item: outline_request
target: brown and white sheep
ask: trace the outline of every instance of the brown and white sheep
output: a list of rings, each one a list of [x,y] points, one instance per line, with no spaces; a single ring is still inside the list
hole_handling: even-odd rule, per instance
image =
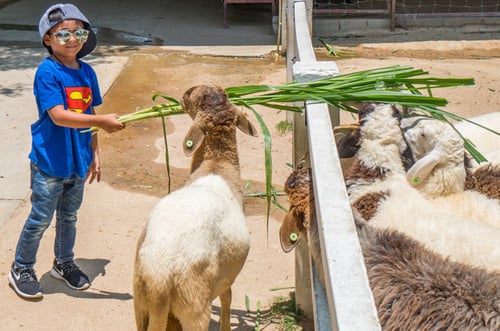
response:
[[[395,230],[377,229],[364,220],[360,214],[354,210],[354,218],[372,292],[374,297],[380,323],[383,330],[500,330],[500,273],[472,267],[446,259],[427,249],[419,242]],[[311,171],[309,168],[301,168],[291,173],[285,183],[285,190],[288,195],[290,204],[289,211],[284,218],[280,230],[280,239],[285,251],[291,251],[301,238],[306,238],[307,229],[311,232],[317,232],[317,228]],[[313,252],[319,250],[311,256],[320,256],[318,239],[311,236],[308,240]],[[320,259],[315,265],[322,264]]]
[[[476,191],[488,198],[500,201],[500,164],[495,160],[500,160],[500,149],[489,150],[481,152],[491,162],[476,164],[465,150],[463,140],[453,128],[446,122],[422,116],[415,116],[402,119],[401,125],[409,148],[402,152],[406,153],[405,158],[408,181],[425,195],[429,197],[437,197],[466,190],[471,192]],[[336,126],[335,128],[337,141],[344,173],[347,174],[348,169],[354,161],[356,153],[360,146],[356,144],[359,140],[357,124]],[[487,131],[476,126],[475,131]]]
[[[237,108],[230,103],[224,90],[217,86],[195,86],[185,92],[182,99],[183,107],[193,118],[193,123],[184,139],[184,151],[188,156],[195,152],[192,167],[193,171],[184,186],[161,199],[153,210],[137,245],[133,282],[135,315],[138,330],[175,330],[196,331],[209,330],[212,301],[219,296],[221,304],[220,331],[230,331],[231,286],[244,265],[249,249],[250,242],[243,209],[240,172],[236,136],[236,126],[247,134],[256,135],[256,129]]]
[[[356,159],[346,178],[346,185],[351,204],[372,226],[398,230],[425,244],[427,248],[453,260],[492,270],[500,270],[500,246],[497,241],[500,236],[500,229],[442,210],[430,202],[418,191],[407,182],[405,164],[408,159],[403,152],[408,149],[400,127],[401,114],[395,107],[385,104],[366,104],[359,110],[360,124],[357,135],[359,139],[359,148]]]

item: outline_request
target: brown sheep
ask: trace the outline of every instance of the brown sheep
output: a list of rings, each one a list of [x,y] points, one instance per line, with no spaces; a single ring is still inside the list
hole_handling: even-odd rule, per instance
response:
[[[184,151],[188,156],[195,153],[192,167],[193,171],[184,186],[161,199],[152,211],[145,229],[138,241],[134,270],[134,304],[137,329],[143,331],[177,330],[194,331],[209,330],[212,301],[219,296],[221,304],[220,331],[230,331],[231,286],[244,265],[249,250],[250,240],[244,216],[240,184],[241,180],[236,137],[236,126],[254,136],[256,130],[238,109],[230,103],[224,90],[217,86],[197,86],[185,91],[183,98],[183,106],[193,119],[193,123],[184,140]]]
[[[472,170],[468,167],[465,169],[467,170],[464,188],[467,190],[472,190],[477,191],[482,194],[492,199],[496,199],[500,201],[500,165],[496,164],[482,164]]]

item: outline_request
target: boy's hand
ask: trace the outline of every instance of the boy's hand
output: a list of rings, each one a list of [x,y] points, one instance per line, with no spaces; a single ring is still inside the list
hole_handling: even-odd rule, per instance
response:
[[[121,130],[125,128],[125,125],[118,120],[119,116],[116,114],[108,114],[104,115],[99,115],[104,117],[101,126],[101,128],[105,130],[106,132],[111,133]]]
[[[89,168],[87,175],[88,181],[89,179],[89,184],[93,183],[93,181],[97,179],[97,182],[100,182],[101,176],[101,174],[99,162],[93,161],[92,162]]]

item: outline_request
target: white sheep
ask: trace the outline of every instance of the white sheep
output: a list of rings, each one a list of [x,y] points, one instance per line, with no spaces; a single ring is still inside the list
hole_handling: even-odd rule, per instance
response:
[[[482,139],[478,142],[473,141],[473,145],[480,145],[479,151],[486,157],[489,162],[480,165],[495,164],[500,164],[500,137],[478,126],[472,128],[470,123],[462,122],[454,124],[455,128],[443,121],[421,116],[403,118],[401,125],[416,162],[408,174],[410,180],[418,179],[414,183],[420,185],[421,189],[429,194],[436,194],[449,193],[462,190],[462,184],[466,172],[472,173],[475,169],[471,169],[471,157],[465,150],[462,138],[456,131],[458,125],[464,125],[469,136],[474,132],[476,139]],[[471,119],[482,123],[488,113],[477,118]],[[493,127],[495,127],[494,117],[500,121],[500,113],[491,113],[498,116],[493,116],[492,121]],[[435,175],[440,174],[434,178],[427,179],[431,172]],[[450,177],[444,181],[438,176]],[[477,168],[477,163],[473,161],[473,165]],[[464,160],[464,152],[467,156]],[[423,179],[426,183],[420,183]]]
[[[192,162],[202,159],[188,179],[185,186],[161,199],[152,211],[145,228],[138,242],[134,270],[134,302],[137,330],[208,330],[211,312],[211,303],[216,297],[220,297],[221,305],[220,330],[230,331],[231,286],[244,265],[249,249],[250,242],[243,209],[240,172],[236,138],[236,126],[249,135],[256,135],[256,130],[243,113],[230,103],[224,90],[217,86],[196,86],[183,93],[183,108],[193,117],[193,123],[184,139],[184,151],[188,156],[195,152]],[[203,155],[196,155],[201,145]]]
[[[460,263],[452,262],[428,250],[420,243],[397,231],[376,229],[368,223],[354,209],[353,213],[360,244],[364,259],[382,330],[500,330],[500,273],[472,267]],[[308,239],[313,259],[320,257],[319,238],[307,235],[307,231],[318,233],[315,213],[314,192],[310,168],[298,168],[290,174],[285,183],[285,190],[289,198],[290,207],[280,228],[280,238],[284,252],[290,252],[302,238]],[[315,261],[316,266],[322,266],[321,259]]]
[[[466,177],[466,170],[464,162],[465,150],[462,138],[454,131],[450,125],[446,122],[423,116],[406,117],[401,120],[401,126],[407,143],[412,153],[413,158],[415,162],[408,171],[407,176],[411,184],[418,188],[428,196],[440,196],[440,195],[463,191]],[[442,179],[446,176],[446,180]]]
[[[415,162],[408,170],[407,177],[410,184],[416,188],[438,207],[458,215],[500,228],[500,201],[481,193],[484,188],[480,179],[483,175],[479,177],[480,169],[477,173],[467,167],[467,158],[462,137],[446,122],[422,116],[415,116],[402,119],[401,124],[405,139],[411,151]],[[496,192],[500,191],[500,171],[491,168],[488,173],[491,177],[498,177],[495,181],[490,178],[483,184],[497,187]],[[474,187],[467,184],[475,179]],[[494,189],[489,189],[493,195]],[[485,165],[480,168],[484,169]]]
[[[500,270],[500,229],[444,211],[434,205],[406,181],[406,174],[401,155],[407,148],[400,126],[401,115],[396,108],[385,104],[366,104],[359,111],[360,123],[359,134],[359,148],[355,162],[346,177],[346,184],[351,205],[374,227],[396,229],[422,242],[430,249],[453,260],[492,270]]]
[[[466,119],[469,121],[464,120],[453,123],[455,128],[464,138],[468,139],[481,154],[487,159],[487,163],[492,164],[500,164],[500,136],[475,124],[478,124],[500,133],[500,112],[492,112],[468,118]],[[471,160],[471,167],[477,167],[480,165],[475,160]]]
[[[481,153],[486,153],[500,148],[500,136],[493,133],[467,121],[461,121],[459,122],[453,123],[454,127],[466,138],[470,140]],[[466,119],[498,132],[500,132],[500,112],[492,112],[468,118]]]
[[[499,148],[482,153],[488,161],[490,164],[499,165],[500,165],[500,146]]]

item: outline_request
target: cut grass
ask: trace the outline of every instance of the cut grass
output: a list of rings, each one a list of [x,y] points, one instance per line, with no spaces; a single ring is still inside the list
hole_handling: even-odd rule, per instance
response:
[[[302,331],[303,327],[299,324],[303,319],[302,315],[297,312],[295,301],[295,292],[290,292],[289,297],[279,296],[274,297],[272,302],[269,308],[263,310],[260,302],[256,302],[256,308],[255,312],[252,312],[250,300],[247,294],[245,297],[245,301],[247,312],[247,314],[255,320],[254,325],[254,331],[259,331],[266,330],[271,325],[280,331]]]

